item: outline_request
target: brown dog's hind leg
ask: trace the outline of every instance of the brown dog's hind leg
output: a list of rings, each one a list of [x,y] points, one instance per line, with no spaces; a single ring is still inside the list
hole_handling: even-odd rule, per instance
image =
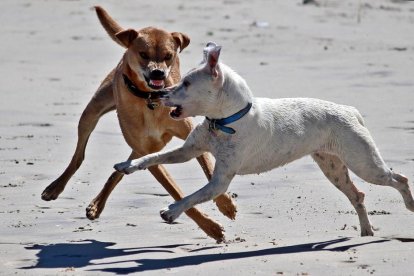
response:
[[[236,216],[237,210],[237,208],[235,204],[229,194],[225,193],[226,194],[222,194],[216,198],[214,200],[220,212],[230,219],[234,220]],[[200,156],[196,158],[202,168],[205,174],[209,181],[211,179],[214,168],[213,163],[211,159],[211,157],[208,153],[204,153]]]
[[[115,106],[112,87],[112,82],[113,72],[111,72],[101,85],[83,112],[79,121],[78,128],[78,139],[76,149],[72,158],[68,166],[64,172],[43,191],[41,198],[46,201],[55,200],[64,189],[67,183],[83,162],[85,149],[90,135],[102,115],[115,109]]]
[[[349,176],[348,169],[342,161],[335,155],[321,152],[312,154],[312,156],[315,161],[319,166],[327,178],[341,191],[347,196],[351,203],[354,207],[358,215],[361,229],[361,236],[373,236],[373,231],[372,226],[369,220],[366,209],[364,204],[364,200],[365,194],[357,189],[358,188],[354,185]]]
[[[193,207],[186,212],[187,215],[194,220],[201,229],[209,236],[213,238],[218,242],[224,241],[224,231],[222,226],[210,218],[205,214],[201,212],[196,208]],[[183,192],[180,189],[175,183],[169,174],[166,170],[163,165],[156,165],[149,168],[149,170],[157,180],[167,191],[174,199],[176,201],[181,200],[184,196]]]

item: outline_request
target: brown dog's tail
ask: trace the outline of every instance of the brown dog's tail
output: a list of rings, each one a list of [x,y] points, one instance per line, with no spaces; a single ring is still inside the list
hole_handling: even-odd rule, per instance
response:
[[[99,20],[102,25],[110,37],[116,42],[120,45],[125,48],[126,47],[122,43],[115,35],[117,33],[124,30],[118,23],[114,21],[114,20],[103,8],[99,6],[94,6],[95,10],[97,14]]]

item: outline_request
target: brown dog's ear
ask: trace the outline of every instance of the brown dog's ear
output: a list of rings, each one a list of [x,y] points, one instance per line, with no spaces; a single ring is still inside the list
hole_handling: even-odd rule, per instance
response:
[[[129,48],[133,40],[138,37],[138,32],[132,29],[128,29],[119,32],[115,34],[116,38],[127,48]]]
[[[171,33],[172,36],[176,42],[180,49],[180,52],[188,46],[190,42],[190,38],[186,35],[182,33],[176,32]]]

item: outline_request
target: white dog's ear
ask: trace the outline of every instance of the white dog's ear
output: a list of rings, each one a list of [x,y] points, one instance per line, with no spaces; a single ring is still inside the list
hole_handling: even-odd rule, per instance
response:
[[[208,42],[203,50],[203,59],[201,63],[202,64],[203,64],[207,63],[208,55],[208,53],[212,47],[216,47],[217,45],[216,43],[212,42]]]
[[[206,69],[210,72],[213,77],[218,77],[218,73],[217,66],[220,54],[221,48],[221,46],[219,46],[212,42],[209,42],[204,49],[203,54],[204,54],[204,58],[206,65],[205,64]]]

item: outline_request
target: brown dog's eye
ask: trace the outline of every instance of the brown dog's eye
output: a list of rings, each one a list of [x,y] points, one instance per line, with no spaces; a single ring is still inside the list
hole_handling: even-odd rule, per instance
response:
[[[172,54],[168,53],[168,55],[167,53],[164,59],[167,61],[171,60],[172,58]]]
[[[183,82],[183,86],[187,88],[188,87],[190,86],[190,82],[186,80]]]
[[[140,52],[139,55],[140,55],[142,59],[146,60],[150,59],[149,58],[148,54],[144,52]]]

